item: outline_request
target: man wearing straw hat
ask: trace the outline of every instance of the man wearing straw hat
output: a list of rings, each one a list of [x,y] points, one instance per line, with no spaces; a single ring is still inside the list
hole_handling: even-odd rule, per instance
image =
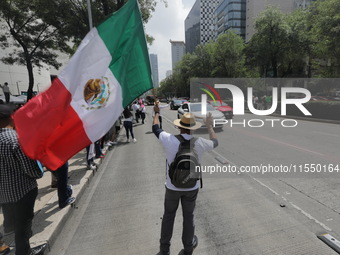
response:
[[[163,146],[166,152],[166,158],[167,162],[166,167],[166,188],[164,206],[164,213],[162,221],[160,244],[160,252],[156,255],[170,255],[170,243],[173,232],[173,227],[177,209],[180,201],[182,206],[183,216],[183,224],[182,241],[184,248],[180,251],[179,255],[191,255],[198,244],[198,239],[194,232],[195,228],[194,221],[194,211],[200,182],[198,180],[194,188],[178,188],[173,185],[169,176],[169,166],[174,160],[180,144],[180,141],[173,135],[162,130],[159,126],[159,108],[157,104],[154,107],[154,114],[152,130]],[[199,137],[196,140],[194,144],[194,150],[197,154],[199,162],[204,152],[213,150],[218,144],[217,137],[213,129],[213,119],[210,112],[204,121],[208,129],[210,140]],[[202,126],[200,122],[196,122],[194,114],[186,113],[181,118],[174,121],[174,124],[179,128],[180,134],[185,140],[189,140],[193,138],[192,132]]]

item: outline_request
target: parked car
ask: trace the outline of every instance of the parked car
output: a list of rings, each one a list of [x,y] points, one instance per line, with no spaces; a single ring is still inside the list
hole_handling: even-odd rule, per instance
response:
[[[173,110],[177,110],[182,104],[182,100],[176,99],[172,100],[170,102],[170,109]]]
[[[232,119],[233,117],[233,111],[232,107],[231,107],[227,104],[222,101],[216,100],[218,101],[209,100],[208,103],[213,106],[216,110],[218,110],[222,112],[226,118],[227,119]]]
[[[185,113],[191,113],[195,115],[197,121],[202,123],[202,128],[206,128],[203,121],[204,115],[202,115],[202,103],[183,103],[182,106],[178,108],[178,112],[177,117],[180,119],[184,114]],[[211,112],[213,119],[217,120],[224,120],[226,119],[223,113],[215,109],[209,104],[207,104],[207,114]],[[221,124],[217,123],[215,127],[217,128],[221,128],[224,126]]]
[[[160,98],[159,101],[164,103],[168,103],[168,100],[165,98]]]
[[[146,95],[145,102],[148,106],[149,105],[154,105],[154,95],[148,95],[147,97]]]

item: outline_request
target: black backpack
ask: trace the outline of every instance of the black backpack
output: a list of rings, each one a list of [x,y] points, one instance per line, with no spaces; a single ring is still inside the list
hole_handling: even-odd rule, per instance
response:
[[[199,178],[201,182],[201,189],[203,186],[203,184],[201,176],[200,167],[197,154],[194,150],[194,145],[197,138],[193,138],[189,140],[184,139],[180,134],[175,136],[180,142],[179,148],[174,160],[169,166],[169,176],[173,185],[178,188],[193,188],[196,184]]]

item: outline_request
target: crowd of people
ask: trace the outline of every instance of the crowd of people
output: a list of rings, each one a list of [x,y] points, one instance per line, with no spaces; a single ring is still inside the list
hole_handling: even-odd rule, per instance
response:
[[[0,177],[0,202],[4,219],[4,236],[14,234],[16,255],[43,255],[47,247],[47,243],[34,247],[30,246],[29,240],[32,235],[32,221],[34,214],[34,207],[38,192],[37,179],[41,178],[48,169],[44,168],[40,163],[27,157],[21,149],[14,126],[12,115],[15,109],[12,104],[0,104],[0,162],[1,168]],[[162,219],[159,255],[170,255],[170,243],[172,236],[176,211],[181,201],[183,212],[183,232],[182,236],[183,248],[180,255],[191,255],[198,243],[198,239],[195,234],[194,219],[194,211],[199,188],[199,181],[191,188],[180,188],[173,183],[169,173],[169,164],[166,168],[166,188],[164,204],[164,214]],[[211,114],[206,117],[205,123],[208,128],[210,139],[194,138],[193,133],[201,125],[192,114],[186,113],[179,119],[174,121],[174,125],[178,127],[181,138],[162,130],[162,117],[161,110],[169,105],[162,105],[156,99],[152,112],[152,130],[164,148],[167,162],[172,162],[176,156],[176,148],[180,147],[181,139],[194,141],[194,147],[200,161],[203,153],[211,150],[218,145],[216,134],[214,133]],[[103,146],[111,146],[117,143],[117,139],[121,126],[125,128],[126,142],[137,142],[133,129],[135,123],[145,124],[146,112],[144,101],[140,99],[133,102],[130,106],[126,107],[110,131],[103,137],[86,148],[86,160],[88,168],[95,169],[94,159],[104,157]],[[72,186],[68,184],[68,162],[67,162],[52,173],[51,187],[57,188],[58,200],[58,205],[60,209],[73,204],[76,198],[72,196],[73,191]],[[7,254],[10,250],[9,246],[0,241],[0,251],[0,255]],[[0,240],[3,236],[0,232]]]

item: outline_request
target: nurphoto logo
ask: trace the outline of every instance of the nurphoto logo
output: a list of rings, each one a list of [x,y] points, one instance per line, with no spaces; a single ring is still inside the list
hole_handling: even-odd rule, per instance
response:
[[[281,86],[280,88],[272,86],[270,91],[266,87],[266,93],[270,95],[270,102],[265,108],[259,109],[256,102],[254,100],[257,96],[252,86],[246,87],[243,84],[243,90],[238,86],[228,83],[216,83],[212,86],[204,82],[195,82],[206,87],[207,88],[200,88],[205,94],[201,93],[200,98],[202,105],[201,112],[202,116],[207,114],[207,94],[215,103],[218,99],[222,104],[222,94],[226,94],[231,95],[233,107],[233,115],[245,115],[247,108],[247,112],[260,116],[268,116],[275,113],[281,116],[287,116],[287,105],[293,105],[305,116],[310,116],[312,115],[303,104],[308,103],[311,99],[311,93],[307,88],[297,87]],[[217,125],[221,126],[229,123],[231,127],[238,125],[252,127],[261,127],[269,124],[272,128],[277,124],[281,124],[282,127],[296,127],[298,123],[295,119],[269,119],[254,119],[238,121],[237,122],[231,119],[214,119],[214,127]],[[247,91],[247,96],[245,96],[243,91]]]

